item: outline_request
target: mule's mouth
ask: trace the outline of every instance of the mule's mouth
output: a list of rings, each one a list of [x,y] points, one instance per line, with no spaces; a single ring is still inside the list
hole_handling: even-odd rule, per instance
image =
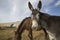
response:
[[[34,27],[31,29],[36,31],[37,29],[37,27]]]

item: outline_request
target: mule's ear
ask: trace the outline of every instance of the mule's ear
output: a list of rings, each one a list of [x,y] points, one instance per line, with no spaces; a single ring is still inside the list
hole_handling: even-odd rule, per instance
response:
[[[40,0],[37,6],[37,9],[40,10],[42,6],[42,4]]]
[[[28,2],[28,3],[29,8],[32,12],[33,8],[30,2]]]

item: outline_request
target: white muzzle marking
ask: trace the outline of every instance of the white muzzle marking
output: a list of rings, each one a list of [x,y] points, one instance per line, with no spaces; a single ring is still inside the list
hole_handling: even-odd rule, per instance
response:
[[[32,23],[32,28],[33,30],[37,30],[38,26],[38,24],[36,20],[33,20]]]

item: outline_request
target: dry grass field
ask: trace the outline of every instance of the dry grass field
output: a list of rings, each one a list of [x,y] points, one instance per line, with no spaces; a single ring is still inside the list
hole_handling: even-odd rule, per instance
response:
[[[17,29],[15,28],[3,28],[5,29],[0,29],[0,40],[13,40],[14,38],[14,31]],[[33,40],[45,40],[45,35],[43,31],[42,30],[40,31],[33,31]],[[30,40],[28,36],[26,35],[28,35],[28,31],[25,30],[22,34],[22,40]]]
[[[3,28],[5,29],[0,29],[0,40],[12,40],[14,36],[14,32],[15,28]]]
[[[17,26],[21,23],[18,21],[17,22],[13,22],[0,24],[0,40],[14,40],[14,38],[15,30],[18,29],[13,27],[11,29],[10,25],[12,24],[16,24],[16,26],[14,27],[19,27]],[[45,40],[45,35],[43,30],[39,31],[33,31],[32,35],[33,33],[33,40]],[[28,35],[28,31],[26,29],[22,34],[22,40],[30,40],[28,36],[26,35]],[[1,27],[2,27],[2,28],[1,29]]]

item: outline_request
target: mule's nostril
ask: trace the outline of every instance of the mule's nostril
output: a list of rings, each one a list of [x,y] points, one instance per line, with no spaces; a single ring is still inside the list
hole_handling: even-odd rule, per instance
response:
[[[33,27],[33,29],[36,29],[36,27]]]

